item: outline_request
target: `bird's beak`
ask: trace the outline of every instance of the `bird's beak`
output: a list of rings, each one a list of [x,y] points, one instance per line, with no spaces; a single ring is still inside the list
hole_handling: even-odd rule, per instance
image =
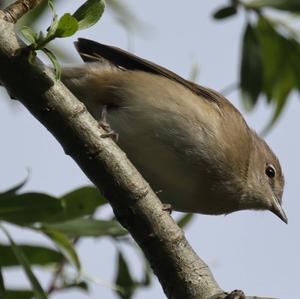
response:
[[[271,208],[270,207],[270,211],[280,218],[281,220],[287,224],[288,223],[288,219],[284,211],[276,197],[274,195],[273,200],[273,204]]]

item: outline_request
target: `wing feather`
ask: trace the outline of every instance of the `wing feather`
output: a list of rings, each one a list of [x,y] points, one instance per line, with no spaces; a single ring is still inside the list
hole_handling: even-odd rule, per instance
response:
[[[215,91],[194,83],[183,78],[171,71],[147,60],[141,58],[137,56],[119,48],[102,44],[94,41],[82,38],[79,38],[77,42],[74,43],[77,50],[82,58],[86,62],[95,62],[100,61],[103,59],[107,60],[111,64],[119,68],[130,70],[138,70],[162,76],[181,84],[196,94],[210,101],[214,102],[220,106],[225,102],[227,102],[227,99]]]

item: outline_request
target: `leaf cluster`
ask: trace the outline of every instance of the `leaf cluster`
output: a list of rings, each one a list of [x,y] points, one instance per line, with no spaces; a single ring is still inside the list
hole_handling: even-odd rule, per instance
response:
[[[122,298],[130,299],[138,288],[150,286],[151,281],[150,269],[146,260],[142,258],[144,273],[142,278],[136,279],[131,273],[130,268],[120,244],[129,244],[138,249],[127,235],[127,231],[112,217],[108,219],[99,219],[96,212],[105,207],[108,203],[95,187],[88,186],[79,188],[59,197],[43,193],[32,192],[20,193],[20,189],[25,185],[26,179],[19,184],[0,194],[0,227],[8,239],[8,243],[0,243],[0,298],[46,298],[55,291],[59,291],[71,288],[79,288],[88,292],[89,279],[85,278],[82,272],[82,266],[76,248],[78,241],[87,237],[100,238],[110,238],[116,246],[117,256],[115,281],[114,281],[116,293]],[[48,247],[41,244],[17,244],[6,227],[5,223],[16,225],[47,237],[52,243],[54,247]],[[31,285],[31,289],[12,289],[6,286],[2,271],[12,267],[22,267]],[[47,291],[41,284],[31,268],[42,267],[53,273],[53,281]],[[192,214],[185,214],[178,220],[178,224],[182,227],[186,226],[192,218]],[[71,266],[77,273],[75,277],[69,277],[65,270],[66,266]]]
[[[264,132],[267,132],[278,119],[288,100],[290,94],[294,91],[300,92],[300,82],[299,78],[300,70],[300,53],[299,32],[288,24],[283,18],[275,19],[272,10],[276,10],[284,14],[291,13],[298,17],[300,12],[300,2],[297,0],[253,0],[251,1],[230,1],[230,4],[217,10],[214,14],[214,18],[218,20],[228,18],[237,14],[239,10],[243,10],[246,14],[247,18],[242,40],[242,45],[240,69],[240,80],[239,85],[244,105],[248,111],[253,110],[260,96],[264,97],[268,103],[273,105],[274,109],[273,116],[265,128]]]
[[[103,0],[88,0],[72,14],[66,12],[60,19],[56,14],[53,0],[48,0],[48,4],[52,11],[52,21],[45,35],[42,31],[39,34],[35,32],[28,26],[24,26],[20,29],[23,35],[30,44],[29,59],[32,61],[35,57],[35,51],[40,50],[46,54],[52,63],[54,67],[57,79],[59,79],[61,74],[61,67],[54,53],[46,47],[48,43],[57,38],[69,37],[73,35],[79,30],[86,29],[94,25],[101,17],[104,11],[105,6]]]
[[[66,280],[62,271],[58,282],[55,286],[51,286],[52,289],[64,289],[72,287],[77,287],[87,289],[87,283],[81,280],[81,264],[75,248],[76,240],[85,237],[108,237],[116,239],[126,235],[127,231],[121,227],[117,221],[113,218],[108,220],[98,219],[93,216],[97,209],[105,206],[107,202],[100,194],[96,188],[88,186],[77,189],[60,197],[56,197],[43,193],[29,192],[31,193],[19,193],[20,188],[25,184],[25,181],[4,192],[0,193],[0,212],[1,228],[7,237],[9,242],[8,244],[0,243],[0,269],[1,283],[0,292],[9,298],[32,298],[33,294],[36,298],[47,298],[47,294],[34,274],[32,270],[33,266],[46,267],[52,266],[51,271],[61,268],[66,264],[73,266],[77,272],[77,277]],[[10,223],[46,236],[50,239],[54,246],[52,248],[41,245],[21,244],[17,245],[3,223]],[[32,290],[18,290],[6,288],[4,282],[1,270],[11,267],[21,267],[22,267],[26,275],[32,286]]]

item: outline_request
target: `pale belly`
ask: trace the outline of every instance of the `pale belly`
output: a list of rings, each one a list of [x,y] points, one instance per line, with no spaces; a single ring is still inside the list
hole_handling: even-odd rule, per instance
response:
[[[118,144],[124,151],[135,166],[157,194],[162,202],[170,204],[174,210],[189,212],[195,212],[209,214],[219,214],[225,212],[219,210],[215,203],[216,199],[216,195],[211,184],[207,171],[207,166],[204,166],[199,160],[195,163],[193,157],[186,153],[179,144],[177,148],[170,145],[169,138],[173,138],[171,131],[164,128],[156,127],[154,122],[150,121],[149,127],[145,118],[139,118],[136,114],[132,118],[125,110],[123,114],[118,112],[109,114],[108,120],[113,130],[119,134],[119,139]]]

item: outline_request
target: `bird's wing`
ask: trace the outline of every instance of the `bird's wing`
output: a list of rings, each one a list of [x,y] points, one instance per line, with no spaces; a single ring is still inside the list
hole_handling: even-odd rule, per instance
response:
[[[219,105],[221,105],[228,101],[223,96],[215,91],[196,84],[181,77],[169,70],[149,61],[132,54],[119,48],[98,43],[94,41],[82,38],[79,38],[74,44],[82,59],[86,62],[92,62],[104,60],[117,67],[129,70],[138,70],[162,76],[181,84],[193,92],[202,97]]]

